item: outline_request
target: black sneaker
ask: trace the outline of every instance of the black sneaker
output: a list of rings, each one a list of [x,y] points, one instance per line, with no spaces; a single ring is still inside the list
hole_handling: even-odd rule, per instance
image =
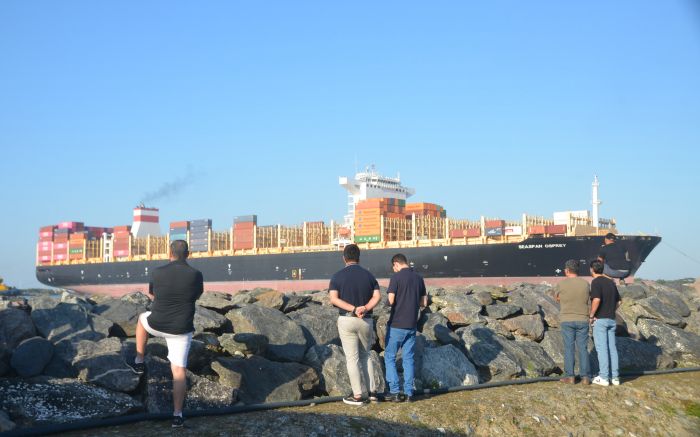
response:
[[[370,392],[368,398],[371,403],[376,403],[380,402],[380,399],[377,393],[375,392]]]
[[[414,401],[415,399],[413,395],[406,395],[404,399],[404,402],[410,403]]]
[[[127,363],[136,374],[141,375],[145,373],[145,363],[141,363],[132,362],[128,363]]]
[[[360,406],[366,403],[366,400],[362,398],[356,398],[355,396],[351,394],[343,398],[343,402],[346,404],[351,405]]]
[[[389,393],[389,394],[385,396],[385,401],[399,403],[404,401],[405,397],[405,395],[401,393],[396,394],[392,393]]]
[[[171,427],[174,428],[182,428],[184,425],[184,418],[181,416],[173,416],[172,424]]]

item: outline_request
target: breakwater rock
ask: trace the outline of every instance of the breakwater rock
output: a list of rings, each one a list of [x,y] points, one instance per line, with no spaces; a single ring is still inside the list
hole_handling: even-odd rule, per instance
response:
[[[34,294],[28,299],[32,309],[0,308],[0,416],[7,425],[21,427],[87,418],[110,417],[139,411],[164,412],[170,411],[170,375],[165,341],[151,338],[147,349],[147,371],[143,377],[133,373],[127,363],[133,360],[135,349],[134,331],[137,315],[150,307],[149,297],[137,292],[118,299],[96,296],[92,298],[68,293],[53,295]],[[310,291],[284,295],[276,292],[255,290],[241,292],[233,296],[222,293],[206,293],[198,303],[195,324],[196,331],[189,357],[187,377],[189,388],[185,409],[193,409],[348,394],[350,387],[336,324],[337,312],[329,305],[326,291]],[[508,287],[472,286],[429,289],[430,305],[421,315],[416,346],[416,389],[560,374],[563,367],[563,347],[559,325],[559,305],[553,297],[552,287],[544,284],[517,283]],[[618,312],[617,329],[621,371],[642,370],[700,365],[700,291],[691,284],[639,281],[619,288],[624,301]],[[371,354],[374,365],[373,379],[380,391],[385,389],[383,351],[389,308],[385,301],[374,310],[376,341]],[[593,370],[598,368],[592,340],[589,345]]]

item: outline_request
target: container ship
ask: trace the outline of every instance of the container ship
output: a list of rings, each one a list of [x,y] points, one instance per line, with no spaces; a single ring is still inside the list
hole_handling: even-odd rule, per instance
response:
[[[390,259],[396,252],[404,253],[429,286],[455,286],[475,283],[504,285],[518,281],[555,283],[564,277],[563,266],[567,259],[581,260],[580,276],[590,276],[588,263],[597,257],[607,232],[617,233],[615,220],[599,218],[598,179],[592,183],[592,210],[555,212],[551,218],[524,214],[515,220],[481,217],[472,220],[450,218],[443,206],[425,202],[408,203],[407,199],[415,194],[414,189],[403,186],[400,179],[382,176],[372,166],[352,177],[339,177],[339,184],[348,192],[348,211],[341,222],[308,221],[296,226],[259,225],[257,215],[237,216],[227,230],[214,230],[211,219],[171,221],[167,234],[161,235],[159,210],[141,205],[133,209],[133,224],[108,227],[95,227],[72,221],[41,227],[37,246],[36,277],[43,284],[82,292],[117,296],[136,291],[147,292],[150,271],[168,262],[169,241],[186,240],[190,248],[190,264],[202,272],[205,279],[205,291],[235,292],[243,289],[270,288],[282,291],[318,290],[327,288],[330,277],[343,266],[342,248],[353,242],[361,247],[361,265],[368,269],[385,285],[392,273]],[[618,235],[618,243],[625,247],[633,276],[661,239],[657,236],[639,235]]]

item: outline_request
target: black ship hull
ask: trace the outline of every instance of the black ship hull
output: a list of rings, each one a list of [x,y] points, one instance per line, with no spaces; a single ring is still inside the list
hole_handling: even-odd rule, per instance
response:
[[[521,280],[563,277],[563,265],[567,259],[576,259],[582,261],[580,276],[590,276],[588,263],[596,258],[603,241],[603,237],[594,236],[530,238],[518,243],[411,247],[362,250],[360,263],[382,280],[392,275],[390,257],[399,252],[404,253],[411,262],[415,270],[424,276],[429,284],[485,282],[480,280],[492,279],[491,283],[505,283]],[[305,252],[192,258],[188,262],[204,274],[206,291],[232,291],[259,286],[267,286],[285,291],[290,290],[315,289],[327,284],[332,274],[343,267],[342,254],[338,251]],[[149,261],[115,262],[45,266],[38,266],[36,270],[37,280],[46,285],[93,293],[118,295],[138,290],[143,291],[151,270],[167,262],[163,260]],[[627,249],[634,274],[662,238],[654,236],[619,236],[620,241]]]

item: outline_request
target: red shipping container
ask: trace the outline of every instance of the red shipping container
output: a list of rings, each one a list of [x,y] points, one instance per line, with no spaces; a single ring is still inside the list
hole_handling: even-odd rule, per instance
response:
[[[68,247],[68,243],[66,242],[56,242],[58,243],[54,243],[53,246],[54,250],[59,249],[64,249]]]
[[[66,260],[67,258],[67,254],[63,253],[64,254],[58,254],[54,253],[54,260]]]
[[[82,231],[84,228],[84,224],[81,222],[62,222],[58,224],[58,228],[61,229],[69,229],[72,231]]]
[[[40,228],[40,232],[48,231],[53,232],[53,230],[57,227],[54,225],[47,225],[49,226],[44,226]]]
[[[462,238],[464,235],[464,233],[462,229],[451,229],[449,233],[450,238]]]
[[[543,225],[534,225],[528,227],[528,234],[544,234],[545,232],[545,226]]]
[[[115,257],[125,257],[129,255],[129,251],[127,250],[114,250],[114,252],[113,252]]]
[[[567,230],[567,225],[563,224],[559,224],[561,225],[547,225],[545,228],[545,233],[550,234],[566,234]]]
[[[184,228],[189,229],[189,221],[176,221],[174,222],[170,222],[170,229],[179,228]]]
[[[490,228],[506,227],[505,226],[505,221],[503,220],[486,220],[485,223],[485,227]]]
[[[130,232],[131,230],[131,226],[129,225],[125,225],[121,226],[117,226],[113,227],[113,230],[115,233],[120,232]]]
[[[255,227],[255,223],[253,222],[247,222],[243,223],[235,223],[234,226],[234,230],[251,230]]]
[[[468,237],[477,237],[481,236],[481,229],[479,228],[470,228],[465,230],[465,236]]]

